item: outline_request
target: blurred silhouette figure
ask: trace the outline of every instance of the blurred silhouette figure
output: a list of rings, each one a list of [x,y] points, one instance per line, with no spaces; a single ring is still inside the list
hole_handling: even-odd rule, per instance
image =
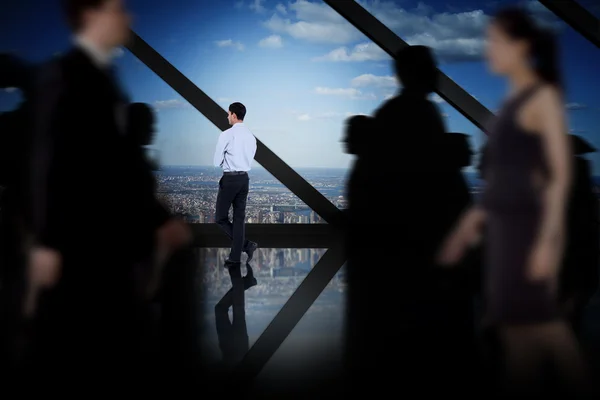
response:
[[[233,288],[228,291],[216,305],[215,310],[216,327],[224,364],[229,367],[240,361],[249,349],[249,341],[245,316],[245,311],[244,307],[233,307],[234,301]],[[238,284],[237,280],[241,280],[241,284],[245,290],[257,285],[257,281],[253,274],[253,271],[249,263],[246,263],[247,274],[242,277],[239,269],[234,267],[230,268],[229,272],[233,283]],[[229,314],[229,308],[233,308],[233,317],[230,321]]]
[[[193,283],[188,270],[193,267],[193,257],[192,250],[185,247],[191,243],[191,232],[182,220],[173,216],[160,202],[156,197],[156,180],[153,172],[159,168],[148,156],[146,146],[153,144],[156,119],[152,108],[144,103],[133,103],[127,106],[127,131],[137,148],[139,165],[138,176],[134,182],[140,192],[145,194],[149,201],[139,205],[148,207],[138,209],[138,214],[145,216],[140,222],[140,234],[145,236],[141,259],[136,277],[140,297],[142,301],[140,312],[140,343],[146,366],[157,361],[156,352],[168,358],[172,366],[169,371],[173,372],[173,361],[182,362],[181,356],[183,352],[191,353],[193,349],[192,341],[184,339],[194,332],[188,319],[194,319],[192,312],[187,313],[191,308],[193,290],[184,290]],[[160,289],[170,292],[163,296],[159,296]],[[171,260],[172,256],[179,251],[188,254],[181,254]],[[165,271],[166,266],[175,271]],[[171,326],[165,326],[167,320]],[[167,361],[161,358],[160,363]]]
[[[591,145],[578,136],[572,135],[572,149],[574,154],[572,183],[568,209],[567,237],[564,260],[559,281],[559,299],[564,308],[568,320],[577,336],[581,335],[585,307],[598,288],[599,278],[600,236],[600,220],[598,206],[598,201],[593,191],[593,185],[590,162],[582,155],[597,151]]]
[[[151,198],[136,185],[140,172],[139,149],[127,134],[126,107],[128,99],[121,89],[111,60],[114,49],[126,43],[130,36],[129,19],[121,0],[64,0],[63,4],[67,18],[74,35],[75,45],[71,50],[41,67],[35,97],[35,119],[32,180],[34,246],[29,257],[29,292],[40,294],[36,312],[36,343],[35,366],[36,374],[77,377],[80,382],[99,380],[93,369],[101,365],[111,365],[112,376],[121,376],[139,362],[136,331],[137,314],[134,267],[143,255],[146,237],[139,222],[148,216],[131,211],[148,209]],[[50,282],[40,279],[48,274],[54,279]],[[60,373],[55,367],[58,359],[61,363]]]
[[[486,186],[481,203],[467,211],[441,249],[439,261],[450,265],[459,261],[473,243],[479,240],[484,223],[486,228],[486,321],[497,330],[501,340],[508,374],[509,394],[519,396],[541,390],[540,379],[546,363],[551,362],[569,389],[581,389],[585,379],[585,370],[580,352],[571,330],[562,317],[556,293],[560,266],[564,252],[571,171],[570,143],[565,133],[564,104],[555,45],[551,34],[540,29],[526,12],[516,7],[499,12],[489,24],[487,58],[494,73],[506,76],[509,80],[511,91],[501,110],[491,126],[483,170]]]
[[[469,286],[465,270],[448,271],[436,268],[433,255],[436,248],[471,200],[468,189],[460,170],[470,163],[471,151],[464,135],[446,133],[441,113],[428,96],[435,90],[438,71],[430,49],[422,46],[411,46],[397,53],[395,64],[397,75],[403,86],[401,93],[381,106],[373,117],[355,116],[349,119],[344,140],[348,152],[357,155],[348,184],[348,258],[347,363],[351,391],[378,388],[382,393],[400,385],[407,390],[418,388],[423,393],[423,384],[434,377],[455,388],[463,386],[458,379],[469,373],[457,365],[455,357],[460,356],[465,362],[459,364],[473,366],[474,345],[473,340],[472,290]],[[401,383],[397,381],[396,369],[399,362],[403,371]]]
[[[139,177],[135,182],[138,186],[140,192],[145,193],[149,200],[145,203],[149,208],[140,213],[145,216],[140,222],[140,230],[148,234],[147,248],[144,253],[148,258],[145,263],[147,268],[147,276],[141,280],[145,282],[143,295],[150,299],[155,296],[159,288],[164,266],[173,253],[191,242],[191,234],[186,224],[178,218],[173,217],[170,213],[160,202],[156,197],[156,181],[153,172],[159,168],[148,156],[145,148],[153,143],[155,128],[155,116],[151,107],[144,103],[132,103],[127,108],[127,131],[139,150],[138,157],[140,163]]]
[[[0,54],[0,89],[12,88],[20,91],[22,100],[15,109],[0,114],[0,185],[3,189],[0,195],[0,327],[0,359],[11,364],[6,367],[14,370],[22,361],[28,338],[26,330],[27,326],[22,314],[22,305],[26,294],[25,269],[24,271],[28,220],[28,199],[25,182],[27,181],[27,155],[30,144],[30,132],[32,92],[34,67],[9,54]]]
[[[147,169],[154,172],[160,168],[154,161],[149,158],[145,152],[146,148],[154,143],[156,118],[155,114],[150,105],[143,103],[131,103],[127,109],[127,120],[128,126],[127,130],[136,144],[144,151],[144,160],[147,164]]]

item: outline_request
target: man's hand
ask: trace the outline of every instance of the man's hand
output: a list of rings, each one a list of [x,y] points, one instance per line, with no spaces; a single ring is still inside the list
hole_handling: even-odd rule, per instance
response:
[[[60,253],[52,249],[41,247],[33,247],[29,252],[27,270],[27,291],[23,307],[23,312],[27,318],[31,318],[35,313],[37,306],[38,298],[41,290],[50,288],[55,286],[60,278],[62,267],[62,259]]]
[[[183,221],[176,219],[172,219],[167,222],[159,229],[158,233],[159,247],[164,246],[170,253],[182,247],[191,243],[192,237],[190,229]]]
[[[171,255],[183,247],[191,243],[192,239],[192,235],[190,229],[183,221],[176,219],[171,219],[157,230],[157,245],[155,251],[155,258],[151,267],[144,294],[147,299],[151,300],[157,293],[161,285],[161,279],[163,274],[163,270]]]
[[[29,263],[27,272],[29,285],[39,288],[49,288],[55,286],[60,277],[62,266],[62,261],[60,253],[52,249],[41,247],[35,247],[30,250],[29,259]]]
[[[471,211],[466,214],[462,218],[457,226],[444,241],[436,257],[436,261],[443,266],[454,266],[463,259],[467,251],[478,243],[481,239],[481,231],[482,218],[478,211]]]

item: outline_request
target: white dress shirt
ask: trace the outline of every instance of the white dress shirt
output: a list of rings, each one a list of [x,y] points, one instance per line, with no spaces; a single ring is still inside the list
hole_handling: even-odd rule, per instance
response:
[[[112,62],[113,57],[113,53],[105,51],[101,49],[96,45],[92,42],[86,38],[82,36],[75,36],[74,40],[75,44],[87,54],[92,60],[98,68],[104,70],[110,67]]]
[[[222,168],[224,172],[249,171],[256,152],[257,146],[256,138],[242,122],[238,122],[230,128],[219,135],[219,137],[214,157],[214,165]]]

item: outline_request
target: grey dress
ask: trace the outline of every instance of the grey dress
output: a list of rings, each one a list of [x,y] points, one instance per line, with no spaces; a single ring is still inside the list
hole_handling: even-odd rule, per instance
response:
[[[541,86],[537,85],[525,90],[506,103],[490,128],[485,160],[482,170],[486,183],[482,200],[482,204],[488,215],[486,238],[486,269],[485,278],[486,300],[486,319],[488,323],[507,325],[541,323],[550,321],[559,317],[558,303],[552,288],[552,282],[534,282],[527,277],[527,263],[540,227],[542,212],[542,189],[537,178],[543,178],[548,171],[540,136],[527,132],[518,124],[517,117],[520,109]]]

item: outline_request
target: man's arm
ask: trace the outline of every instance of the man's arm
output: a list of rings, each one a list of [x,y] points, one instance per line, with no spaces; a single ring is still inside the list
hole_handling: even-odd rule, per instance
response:
[[[60,199],[61,189],[65,187],[67,176],[60,177],[57,173],[60,169],[58,165],[64,151],[64,138],[67,134],[58,124],[61,118],[60,111],[65,99],[65,84],[62,77],[60,65],[56,62],[42,68],[36,81],[32,107],[33,119],[31,137],[30,170],[28,195],[31,199],[29,203],[31,219],[29,227],[33,242],[28,244],[27,286],[22,306],[23,315],[28,319],[34,316],[41,290],[55,285],[60,278],[62,262],[58,249],[64,240],[60,237],[61,207],[66,207]]]
[[[224,156],[227,149],[229,142],[230,136],[229,129],[220,134],[217,144],[214,157],[214,167],[221,167],[224,161]]]
[[[69,174],[65,171],[64,166],[69,164],[69,155],[67,139],[69,129],[65,125],[68,100],[66,86],[59,63],[55,62],[43,69],[40,74],[34,100],[34,126],[32,142],[31,163],[32,231],[36,245],[49,248],[58,248],[62,242],[61,231],[62,210],[66,207],[64,203],[68,196],[64,191],[70,186]]]

